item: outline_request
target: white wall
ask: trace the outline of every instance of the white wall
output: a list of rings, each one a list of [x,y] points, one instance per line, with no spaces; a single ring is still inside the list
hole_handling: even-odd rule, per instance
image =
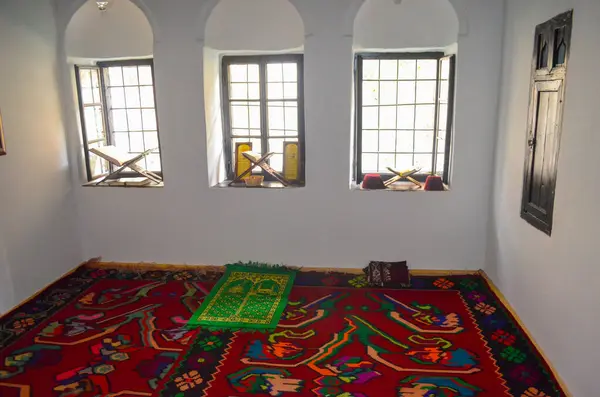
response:
[[[80,242],[75,231],[75,205],[69,173],[56,72],[56,33],[52,9],[49,3],[35,0],[12,0],[0,2],[0,47],[3,57],[0,79],[0,106],[3,117],[8,155],[0,157],[0,201],[2,208],[0,219],[0,314],[79,263],[81,259]]]
[[[443,48],[456,42],[459,31],[459,22],[452,4],[446,0],[403,0],[399,6],[394,0],[367,0],[355,19],[354,38],[355,47],[371,49],[376,48],[384,49]]]
[[[362,267],[371,259],[407,259],[414,268],[475,269],[484,267],[492,156],[495,130],[503,12],[502,2],[497,0],[465,0],[460,19],[468,21],[468,33],[459,37],[458,77],[454,167],[451,192],[400,193],[351,191],[348,186],[350,157],[353,62],[353,21],[361,2],[357,0],[293,0],[304,23],[305,82],[307,183],[306,188],[281,190],[209,189],[203,76],[205,31],[209,3],[190,0],[145,0],[143,4],[151,17],[156,38],[154,52],[158,113],[161,131],[161,146],[166,183],[164,189],[77,188],[84,253],[86,257],[102,256],[107,260],[176,263],[223,263],[240,260],[260,260],[310,266]],[[67,0],[57,13],[64,22]],[[79,140],[77,128],[71,128],[71,141]]]
[[[108,10],[104,12],[99,12],[95,1],[86,1],[72,18],[65,40],[67,53],[70,57],[79,58],[101,59],[106,58],[113,59],[118,58],[147,57],[152,55],[153,47],[153,37],[152,28],[142,11],[134,4],[127,0],[110,2]]]
[[[205,42],[207,46],[214,49],[227,51],[236,50],[248,50],[269,51],[284,50],[303,46],[304,30],[302,21],[293,5],[288,0],[221,0],[214,8],[209,19],[206,24],[206,33]]]
[[[596,182],[596,172],[600,167],[600,137],[596,124],[598,109],[597,94],[600,90],[600,81],[597,77],[597,66],[600,62],[598,47],[600,2],[583,0],[509,0],[507,10],[503,73],[503,85],[498,136],[493,213],[493,232],[490,236],[490,257],[496,264],[491,270],[495,280],[563,377],[574,396],[598,396],[596,367],[600,357],[597,340],[600,315],[597,305],[600,300],[600,278],[598,232],[600,217],[600,187]],[[530,71],[535,26],[574,7],[574,24],[571,56],[568,67],[565,105],[552,236],[548,237],[520,219],[520,209],[530,83]]]

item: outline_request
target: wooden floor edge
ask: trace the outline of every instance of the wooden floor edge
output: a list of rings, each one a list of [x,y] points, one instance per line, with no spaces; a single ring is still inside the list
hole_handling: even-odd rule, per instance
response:
[[[573,397],[573,396],[567,387],[565,382],[560,376],[557,370],[544,352],[539,344],[535,340],[533,335],[516,312],[513,306],[509,302],[505,296],[494,283],[484,270],[480,270],[479,273],[481,276],[487,283],[490,288],[505,307],[511,314],[534,346],[537,350],[548,366],[550,370],[559,383],[559,385],[563,390],[566,397]]]
[[[86,265],[87,267],[98,268],[111,268],[137,270],[183,270],[214,269],[222,270],[225,266],[221,265],[199,264],[164,264],[151,262],[128,263],[95,261]],[[480,270],[437,270],[411,269],[410,274],[416,276],[441,276],[464,275],[475,275],[479,274]],[[292,266],[290,267],[305,272],[312,271],[331,272],[335,272],[353,274],[363,274],[363,268],[345,268],[323,267],[300,267]]]
[[[95,263],[99,262],[100,258],[93,258],[81,263],[74,268],[66,272],[59,277],[50,282],[40,289],[35,293],[31,296],[23,301],[15,305],[4,313],[0,315],[0,321],[7,317],[29,302],[35,299],[48,289],[58,282],[72,274],[82,267],[86,266],[90,266]]]

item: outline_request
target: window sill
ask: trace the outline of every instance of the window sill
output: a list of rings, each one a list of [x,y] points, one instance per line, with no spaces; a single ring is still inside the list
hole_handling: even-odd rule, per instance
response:
[[[128,188],[141,189],[164,188],[164,182],[158,183],[151,182],[150,184],[140,186],[134,185],[117,185],[106,183],[104,182],[100,184],[95,184],[97,183],[93,181],[81,185],[84,187],[93,187],[116,188]]]
[[[216,185],[212,186],[212,188],[216,188],[221,189],[221,188],[244,189],[256,190],[267,189],[295,189],[304,187],[304,184],[300,185],[298,184],[285,186],[279,182],[271,181],[265,181],[261,186],[255,187],[251,187],[247,186],[244,182],[236,183],[230,186],[229,183],[232,181],[224,181]]]
[[[410,182],[402,181],[404,182],[397,182],[391,185],[385,189],[363,189],[361,185],[356,182],[351,182],[350,190],[355,191],[362,191],[371,192],[375,191],[390,192],[430,192],[434,193],[439,192],[446,192],[450,190],[448,186],[444,185],[444,191],[426,191],[423,187],[419,187],[414,184]]]

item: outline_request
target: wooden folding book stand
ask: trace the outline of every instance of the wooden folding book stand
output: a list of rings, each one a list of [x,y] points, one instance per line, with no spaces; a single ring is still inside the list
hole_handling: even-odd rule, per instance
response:
[[[109,180],[120,174],[124,170],[127,168],[149,179],[153,182],[158,184],[163,181],[162,177],[146,169],[137,163],[143,159],[156,149],[150,149],[138,154],[130,154],[114,146],[105,146],[103,147],[90,149],[90,152],[104,159],[116,168],[114,171],[109,173],[95,182],[96,185]]]
[[[421,183],[412,177],[412,175],[417,174],[422,168],[416,168],[404,171],[398,171],[388,166],[387,169],[396,175],[384,183],[385,186],[388,187],[394,183],[405,179],[420,187],[422,187]]]
[[[270,166],[267,162],[275,153],[273,152],[269,152],[262,156],[259,153],[248,151],[241,154],[251,162],[250,167],[245,171],[238,176],[235,177],[229,184],[229,186],[242,181],[247,175],[251,174],[252,170],[257,166],[270,175],[278,181],[284,186],[288,186],[290,183],[283,176]]]

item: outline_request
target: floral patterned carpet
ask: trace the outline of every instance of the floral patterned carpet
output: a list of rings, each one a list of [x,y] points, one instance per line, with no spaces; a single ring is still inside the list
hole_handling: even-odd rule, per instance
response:
[[[39,295],[0,319],[0,397],[50,396],[63,397],[119,396],[232,397],[256,396],[371,397],[403,396],[420,397],[465,397],[478,396],[563,397],[565,393],[533,344],[481,275],[435,277],[413,276],[411,289],[370,289],[363,275],[341,273],[299,272],[286,309],[276,330],[271,333],[213,332],[201,329],[189,330],[185,325],[222,274],[218,268],[170,270],[132,270],[89,265],[81,267],[45,290]]]

